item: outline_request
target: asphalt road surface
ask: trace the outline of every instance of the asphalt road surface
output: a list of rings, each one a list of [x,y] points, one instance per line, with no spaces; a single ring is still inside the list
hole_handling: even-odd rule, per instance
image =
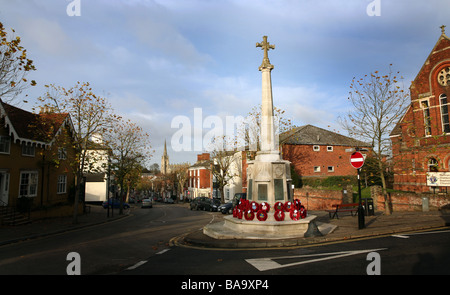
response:
[[[275,277],[290,277],[300,275],[365,275],[370,274],[393,275],[435,274],[450,275],[450,229],[446,228],[439,230],[327,244],[316,246],[269,249],[248,249],[244,250],[226,249],[209,249],[173,246],[169,245],[170,240],[188,232],[199,230],[205,225],[222,217],[221,213],[215,212],[192,211],[181,205],[156,203],[153,208],[146,209],[134,208],[130,216],[113,222],[34,240],[26,241],[0,247],[0,274],[31,275],[65,275],[77,269],[81,275],[113,274],[126,275],[160,275],[157,280],[163,282],[169,277],[171,289],[184,291],[183,287],[189,288],[198,287],[192,279],[206,276],[215,284],[215,289],[230,287],[233,282],[235,288],[255,286],[259,278],[267,280],[266,285],[272,283]],[[253,281],[226,281],[237,277],[244,278],[251,276]],[[75,262],[79,264],[72,267]]]

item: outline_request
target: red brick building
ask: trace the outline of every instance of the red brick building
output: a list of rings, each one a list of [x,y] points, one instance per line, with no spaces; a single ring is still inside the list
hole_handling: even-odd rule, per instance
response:
[[[360,148],[371,150],[371,146],[366,143],[320,128],[310,125],[305,125],[294,129],[280,135],[280,141],[282,144],[282,158],[291,162],[291,166],[293,166],[298,175],[305,178],[312,177],[318,177],[323,178],[333,176],[343,176],[356,175],[357,171],[351,166],[350,161],[351,149]]]
[[[205,153],[197,155],[197,162],[188,168],[188,198],[192,199],[198,197],[202,196],[207,197],[212,197],[212,175],[210,171],[211,162],[209,153]]]
[[[449,111],[450,81],[450,38],[446,36],[443,25],[441,35],[410,87],[411,104],[404,115],[390,134],[392,144],[394,175],[394,189],[406,191],[423,192],[430,191],[426,176],[427,172],[450,172],[450,134]]]

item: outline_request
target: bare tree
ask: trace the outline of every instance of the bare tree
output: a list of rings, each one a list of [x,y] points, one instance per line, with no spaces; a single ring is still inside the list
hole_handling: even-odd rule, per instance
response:
[[[189,177],[188,170],[188,169],[191,165],[188,163],[181,163],[183,164],[179,164],[173,165],[172,172],[175,173],[177,188],[177,201],[179,201],[179,197],[180,193],[182,193],[184,188],[187,183]]]
[[[231,146],[230,141],[232,142],[234,139],[222,136],[214,138],[211,147],[210,157],[211,161],[211,165],[209,168],[210,172],[211,172],[221,194],[221,202],[224,203],[224,187],[230,183],[234,177],[239,176],[240,170],[240,163],[237,163],[235,155],[236,151],[234,150],[226,150],[225,146]]]
[[[121,190],[120,207],[120,212],[122,214],[125,191],[128,193],[132,183],[139,175],[145,161],[149,160],[152,154],[151,147],[149,141],[149,135],[143,131],[143,129],[129,120],[121,120],[116,123],[111,131],[107,133],[105,137],[107,144],[112,149],[111,165]]]
[[[350,88],[349,99],[354,107],[346,116],[338,118],[339,124],[347,131],[349,135],[363,141],[371,143],[373,147],[373,155],[378,164],[378,171],[382,184],[385,201],[387,201],[386,184],[385,174],[383,162],[385,158],[391,154],[391,147],[389,135],[403,114],[410,103],[409,96],[404,89],[403,81],[403,77],[399,77],[399,72],[394,74],[390,66],[388,74],[380,75],[378,71],[366,75],[358,80],[353,79]],[[390,206],[386,206],[388,214],[389,207]]]
[[[260,137],[261,115],[261,104],[252,108],[245,119],[245,122],[239,127],[238,132],[238,137],[240,138],[235,141],[238,143],[243,140],[248,146],[250,151],[255,152],[260,150]],[[285,111],[279,108],[274,107],[274,121],[276,130],[275,131],[277,137],[282,133],[291,130],[295,127],[291,119],[285,117]],[[283,144],[280,141],[279,144]]]
[[[112,108],[105,98],[98,96],[93,93],[89,83],[82,83],[78,82],[75,86],[69,89],[53,85],[45,85],[48,90],[45,96],[38,99],[43,104],[39,107],[49,108],[56,112],[70,114],[73,124],[76,133],[74,137],[74,144],[77,151],[75,161],[72,165],[73,170],[76,175],[76,189],[74,205],[73,223],[78,223],[77,216],[81,182],[84,173],[92,172],[98,161],[102,159],[97,158],[104,156],[101,154],[93,155],[88,152],[91,146],[93,138],[104,135],[107,130],[111,129],[118,117],[113,112]]]
[[[28,73],[35,70],[35,67],[32,60],[28,58],[26,49],[20,45],[21,41],[20,36],[8,38],[8,34],[1,22],[0,23],[0,96],[4,102],[10,103],[14,100],[16,96],[29,86],[35,86],[36,82],[33,80],[29,81],[25,78]],[[11,29],[12,33],[16,32],[12,29]]]

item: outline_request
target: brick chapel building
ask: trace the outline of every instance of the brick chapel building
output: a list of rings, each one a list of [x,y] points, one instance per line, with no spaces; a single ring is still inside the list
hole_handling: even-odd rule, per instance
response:
[[[449,110],[450,82],[450,39],[445,33],[445,26],[441,26],[442,33],[410,87],[411,104],[390,135],[392,146],[394,174],[394,189],[398,190],[418,192],[425,192],[430,191],[431,187],[427,186],[426,172],[450,172],[450,133]]]

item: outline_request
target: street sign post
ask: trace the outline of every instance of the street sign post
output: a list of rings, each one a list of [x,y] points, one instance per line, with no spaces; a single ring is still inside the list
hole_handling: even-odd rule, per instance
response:
[[[365,226],[364,214],[364,210],[362,205],[361,194],[360,174],[360,170],[364,163],[364,157],[361,153],[357,151],[352,154],[350,158],[350,162],[352,166],[356,169],[357,169],[358,185],[359,202],[358,211],[358,225],[359,229],[363,229]]]
[[[350,160],[350,162],[352,166],[356,169],[360,169],[364,164],[364,156],[359,152],[355,152],[351,155]]]

